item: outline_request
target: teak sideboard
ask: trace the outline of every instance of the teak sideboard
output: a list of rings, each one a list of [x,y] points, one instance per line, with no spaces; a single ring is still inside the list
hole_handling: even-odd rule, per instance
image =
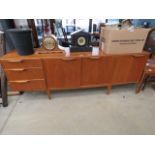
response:
[[[73,52],[68,58],[62,53],[40,54],[35,54],[27,56],[21,56],[17,55],[15,51],[13,51],[0,58],[0,62],[4,70],[8,80],[8,82],[13,90],[20,91],[46,91],[50,99],[50,90],[63,89],[87,88],[94,87],[101,87],[106,86],[109,93],[113,85],[133,83],[138,83],[142,75],[144,67],[148,58],[148,54],[145,52],[140,53],[124,54],[106,54],[102,52],[97,56],[92,56],[90,52]]]

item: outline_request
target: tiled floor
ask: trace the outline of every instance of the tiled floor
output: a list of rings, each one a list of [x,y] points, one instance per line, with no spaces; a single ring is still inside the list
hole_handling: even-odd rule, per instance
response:
[[[118,86],[114,87],[111,94],[109,95],[106,94],[106,88],[91,89],[62,91],[52,92],[52,100],[48,100],[47,95],[43,92],[27,92],[20,96],[9,96],[9,106],[6,108],[0,107],[0,134],[155,134],[155,92],[152,88],[148,87],[142,92],[136,95],[134,91],[136,85],[127,85],[125,86]]]

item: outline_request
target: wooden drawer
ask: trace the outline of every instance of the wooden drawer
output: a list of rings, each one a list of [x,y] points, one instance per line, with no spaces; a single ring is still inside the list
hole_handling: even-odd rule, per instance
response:
[[[43,71],[42,68],[15,68],[13,69],[5,69],[5,72],[7,76],[7,78],[9,81],[24,80],[39,79],[44,79]]]
[[[38,67],[42,68],[42,64],[40,59],[28,59],[30,60],[22,59],[7,59],[9,60],[5,60],[1,61],[1,63],[3,67],[3,68],[7,69],[16,68],[21,68],[34,67]]]
[[[30,91],[37,90],[35,91],[40,90],[45,90],[46,88],[45,84],[45,80],[43,79],[36,79],[34,80],[25,80],[13,81],[9,81],[10,87],[11,85],[12,90],[17,91],[26,91],[28,90]]]

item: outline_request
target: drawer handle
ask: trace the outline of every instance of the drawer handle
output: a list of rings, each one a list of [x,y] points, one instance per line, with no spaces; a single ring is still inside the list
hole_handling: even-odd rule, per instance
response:
[[[8,60],[8,62],[15,63],[20,63],[24,61],[25,60]]]
[[[71,57],[67,57],[69,58],[62,58],[62,60],[67,61],[71,61],[76,60],[78,59]]]
[[[91,56],[93,57],[87,57],[90,59],[94,59],[92,60],[99,59],[101,58],[97,56]]]
[[[16,83],[27,83],[31,81],[29,80],[21,80],[19,81],[11,81],[9,82]]]
[[[22,68],[18,69],[9,69],[12,71],[18,72],[26,70],[25,68]]]

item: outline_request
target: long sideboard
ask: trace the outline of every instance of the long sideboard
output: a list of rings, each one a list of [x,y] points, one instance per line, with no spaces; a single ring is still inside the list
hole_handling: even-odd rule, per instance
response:
[[[51,54],[35,54],[27,56],[21,56],[17,55],[16,51],[13,51],[0,58],[0,62],[4,71],[6,75],[11,88],[16,91],[46,91],[50,100],[50,90],[63,89],[73,89],[82,88],[101,87],[106,86],[108,89],[108,93],[110,92],[113,85],[116,85],[132,83],[138,83],[142,75],[146,62],[148,58],[148,53],[144,52],[140,53],[120,54],[106,54],[102,51],[98,56],[94,56],[89,52],[77,52],[71,53],[71,55],[67,57],[62,53],[56,53],[52,52]]]

